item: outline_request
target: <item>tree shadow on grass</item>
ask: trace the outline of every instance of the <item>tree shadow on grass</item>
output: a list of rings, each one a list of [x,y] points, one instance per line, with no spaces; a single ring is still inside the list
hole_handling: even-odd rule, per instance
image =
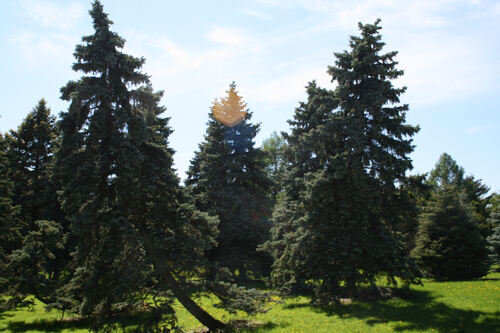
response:
[[[39,331],[55,332],[59,332],[63,330],[69,330],[88,329],[89,325],[89,320],[63,320],[51,319],[53,320],[45,319],[37,319],[32,322],[28,323],[24,321],[10,321],[4,329],[0,329],[0,331],[17,332],[24,332],[32,330]]]
[[[386,301],[356,302],[349,305],[315,306],[307,304],[295,304],[285,305],[287,309],[310,307],[311,311],[322,312],[329,316],[335,315],[341,318],[353,317],[363,320],[370,325],[391,323],[395,331],[402,332],[410,330],[417,331],[433,330],[440,333],[469,332],[485,333],[490,332],[500,332],[500,310],[494,313],[470,310],[458,309],[439,302],[435,301],[430,292],[413,290],[407,299],[394,299]]]
[[[74,331],[83,329],[88,331],[91,326],[91,322],[89,318],[70,317],[65,320],[51,319],[38,319],[28,323],[24,321],[10,321],[6,323],[6,327],[0,330],[0,332],[6,331],[11,332],[41,331],[46,332],[60,332],[64,330]],[[137,327],[148,322],[152,319],[152,314],[147,312],[138,312],[120,318],[119,323],[118,330],[120,330],[124,328]],[[106,324],[112,325],[119,322],[118,321],[110,321]]]

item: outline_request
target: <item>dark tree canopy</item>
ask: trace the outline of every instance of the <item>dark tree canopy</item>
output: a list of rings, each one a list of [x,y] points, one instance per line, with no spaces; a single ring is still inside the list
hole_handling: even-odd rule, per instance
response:
[[[269,206],[268,195],[271,183],[266,173],[261,151],[255,147],[255,138],[260,125],[251,123],[252,112],[248,110],[246,104],[236,90],[236,86],[233,81],[225,97],[215,101],[210,114],[204,141],[200,145],[188,171],[186,183],[198,209],[217,215],[220,219],[219,228],[220,232],[217,238],[218,245],[208,253],[208,258],[219,266],[228,268],[234,272],[238,270],[241,278],[245,278],[246,271],[262,272],[267,264],[265,256],[256,252],[257,246],[266,240],[269,228],[267,218],[269,214]],[[233,126],[227,126],[215,119],[219,108],[230,109],[232,113],[245,115],[245,119]]]
[[[437,280],[463,280],[482,277],[487,273],[488,267],[485,243],[473,214],[470,209],[460,201],[457,190],[452,186],[446,186],[434,195],[425,208],[420,218],[420,223],[416,239],[416,246],[412,254],[427,275]]]
[[[395,88],[390,82],[403,74],[393,59],[397,52],[381,53],[384,44],[381,40],[379,21],[374,24],[359,25],[361,37],[351,36],[350,50],[335,54],[336,63],[327,70],[338,85],[334,92],[319,88],[313,81],[307,88],[308,100],[297,108],[291,127],[291,134],[286,136],[289,147],[286,152],[288,166],[285,189],[287,199],[276,208],[274,215],[273,240],[265,246],[275,259],[272,277],[275,285],[289,286],[312,279],[319,298],[331,299],[338,291],[343,280],[349,293],[355,293],[361,284],[368,283],[374,284],[377,275],[386,274],[395,285],[397,276],[408,282],[415,278],[411,263],[404,255],[402,244],[395,230],[405,206],[396,183],[405,180],[405,172],[412,167],[408,154],[413,151],[412,138],[419,128],[404,123],[408,106],[399,104],[399,98],[406,88]]]
[[[13,205],[12,196],[13,198],[13,183],[11,180],[11,170],[7,156],[7,144],[4,135],[0,132],[0,292],[5,292],[8,284],[9,276],[5,268],[9,260],[8,257],[12,251],[20,245],[21,237],[19,230],[19,207]]]

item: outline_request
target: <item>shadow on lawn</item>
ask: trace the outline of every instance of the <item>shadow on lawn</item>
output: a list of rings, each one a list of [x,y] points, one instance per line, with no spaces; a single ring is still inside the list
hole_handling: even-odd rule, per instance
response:
[[[88,329],[90,323],[86,320],[64,320],[62,321],[54,319],[52,320],[44,319],[40,319],[29,323],[22,321],[10,321],[4,329],[0,329],[0,331],[17,332],[24,332],[32,330],[39,331],[55,332],[59,332],[66,329],[71,330],[84,329]]]
[[[66,320],[51,319],[39,319],[27,324],[25,321],[14,321],[6,322],[7,326],[0,331],[15,332],[37,331],[50,332],[60,332],[64,330],[72,331],[81,329],[88,330],[91,325],[90,319],[84,318],[71,318],[71,317]],[[142,323],[143,324],[149,321],[152,317],[150,313],[144,312],[138,312],[121,319],[121,323],[118,328],[119,329],[132,327],[136,327]],[[110,324],[115,324],[114,320],[107,323]]]
[[[440,333],[463,332],[475,332],[479,333],[494,332],[499,332],[500,324],[500,311],[493,313],[479,311],[458,309],[436,301],[429,292],[413,290],[408,299],[402,300],[395,299],[388,301],[378,301],[354,303],[349,305],[338,305],[317,307],[307,304],[291,304],[284,307],[288,309],[310,307],[311,311],[321,312],[330,316],[335,315],[341,318],[353,317],[363,320],[370,325],[393,322],[394,331],[401,332],[408,330],[422,331],[431,329]]]

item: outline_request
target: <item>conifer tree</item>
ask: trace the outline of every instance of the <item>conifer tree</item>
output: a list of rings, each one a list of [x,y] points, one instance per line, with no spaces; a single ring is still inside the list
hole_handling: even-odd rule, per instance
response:
[[[475,179],[472,175],[466,176],[464,168],[458,165],[456,161],[447,153],[443,153],[440,157],[434,168],[430,173],[426,183],[432,186],[434,192],[441,191],[444,187],[451,186],[459,193],[460,199],[464,204],[468,205],[475,216],[474,219],[480,228],[483,238],[488,237],[492,231],[492,226],[488,221],[488,214],[487,206],[489,201],[487,195],[489,191],[489,187],[483,184],[481,180]]]
[[[19,207],[13,205],[12,199],[13,195],[13,183],[10,178],[11,174],[10,166],[7,157],[7,145],[4,135],[0,132],[0,292],[5,293],[8,283],[9,276],[5,268],[8,263],[8,257],[12,251],[18,247],[21,240],[21,236],[19,230]]]
[[[61,113],[60,124],[62,139],[56,158],[55,172],[61,187],[60,199],[71,229],[70,236],[75,242],[70,281],[58,292],[67,298],[55,307],[66,308],[93,319],[93,329],[99,329],[108,320],[122,318],[114,315],[134,310],[152,294],[164,296],[163,301],[154,298],[155,302],[149,304],[153,308],[154,322],[141,328],[147,331],[159,325],[175,326],[168,294],[162,293],[169,289],[191,313],[206,326],[213,330],[226,326],[208,314],[189,298],[178,279],[196,274],[203,266],[203,252],[212,245],[216,232],[217,220],[196,210],[188,203],[172,167],[173,150],[168,147],[169,128],[167,119],[159,117],[166,110],[158,105],[162,93],[152,91],[148,76],[139,71],[145,60],[121,53],[125,41],[110,29],[111,23],[100,2],[96,0],[90,12],[95,32],[91,35],[83,37],[83,43],[76,47],[73,69],[84,74],[79,80],[68,82],[61,90],[63,99],[70,102],[69,111]]]
[[[489,254],[490,263],[493,265],[500,266],[500,195],[497,194],[492,196],[491,201],[492,201],[490,214],[488,219],[490,224],[492,227],[492,234],[487,238],[487,242]],[[497,269],[500,269],[498,266]]]
[[[36,220],[61,220],[61,214],[54,184],[51,180],[51,170],[58,134],[55,122],[55,117],[51,115],[45,100],[41,99],[37,105],[26,117],[16,131],[12,130],[8,138],[9,144],[9,157],[12,168],[12,177],[15,183],[14,188],[14,203],[20,205],[22,218],[27,224],[28,229],[25,233],[34,228]]]
[[[483,277],[487,272],[488,268],[486,247],[478,226],[470,209],[460,201],[457,189],[452,186],[443,186],[428,203],[421,216],[416,241],[416,246],[412,254],[427,275],[437,280],[463,280]]]
[[[271,183],[266,174],[260,150],[254,147],[254,139],[259,129],[259,125],[250,123],[252,115],[242,98],[237,93],[234,81],[230,86],[226,97],[216,100],[210,113],[204,142],[200,144],[199,150],[191,162],[186,183],[198,209],[218,216],[220,220],[217,241],[218,245],[208,253],[209,260],[219,266],[228,268],[234,272],[238,270],[242,279],[246,278],[246,271],[262,272],[266,264],[266,258],[256,251],[257,246],[266,240],[269,227],[267,217],[269,208],[268,195]],[[215,118],[220,116],[221,110],[225,110],[223,114],[232,114],[239,115],[240,122],[225,124]]]
[[[411,138],[419,129],[404,122],[408,106],[399,104],[399,98],[406,88],[394,88],[391,81],[404,73],[396,68],[395,52],[381,53],[384,44],[381,40],[379,19],[374,24],[358,25],[362,36],[350,38],[350,50],[335,54],[337,59],[334,66],[330,66],[328,71],[338,86],[333,92],[318,88],[314,82],[307,87],[308,100],[297,109],[292,124],[292,133],[287,137],[289,165],[286,178],[286,200],[275,210],[273,238],[266,246],[275,259],[272,278],[275,284],[289,287],[312,280],[318,301],[329,300],[338,294],[344,281],[348,295],[356,294],[363,283],[374,284],[376,275],[384,274],[396,285],[395,277],[400,277],[407,282],[415,281],[415,270],[404,254],[403,245],[395,230],[406,207],[396,183],[404,180],[406,171],[412,167],[408,156],[413,150]]]
[[[433,170],[429,173],[428,183],[432,185],[437,188],[440,188],[446,186],[454,186],[458,188],[462,186],[465,174],[464,168],[458,165],[456,161],[447,153],[443,153],[440,157]]]

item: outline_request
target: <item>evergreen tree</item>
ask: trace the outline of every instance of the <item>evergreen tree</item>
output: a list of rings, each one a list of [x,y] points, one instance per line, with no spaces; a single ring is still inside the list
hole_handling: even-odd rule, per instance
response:
[[[308,98],[307,102],[301,102],[298,108],[296,108],[294,118],[288,122],[291,126],[291,134],[283,133],[286,143],[283,154],[286,167],[283,182],[283,200],[278,201],[273,210],[273,226],[271,230],[271,240],[262,245],[262,250],[267,252],[274,258],[271,280],[272,285],[286,291],[296,290],[304,288],[304,282],[308,279],[307,274],[309,270],[306,261],[300,260],[300,256],[309,253],[309,249],[302,246],[303,229],[301,225],[305,211],[303,200],[305,185],[305,175],[321,169],[321,163],[314,151],[313,141],[315,131],[327,121],[329,115],[338,105],[333,92],[319,87],[314,80],[306,88]]]
[[[482,277],[487,273],[488,268],[486,247],[478,226],[470,209],[461,202],[457,190],[452,186],[446,186],[435,194],[426,207],[420,219],[420,223],[416,239],[416,246],[411,255],[416,259],[422,269],[431,277],[437,280],[463,280]]]
[[[13,183],[10,178],[11,172],[9,163],[7,157],[7,150],[5,137],[0,132],[0,292],[2,293],[6,291],[9,276],[5,268],[8,263],[8,257],[12,251],[18,247],[21,240],[21,236],[19,230],[19,221],[18,217],[19,211],[19,207],[13,205],[12,199],[13,193]]]
[[[23,219],[27,224],[28,230],[24,230],[26,233],[35,227],[35,220],[56,220],[60,222],[62,218],[55,187],[51,179],[51,171],[58,133],[55,124],[55,117],[50,115],[50,110],[47,106],[46,102],[43,98],[23,121],[16,131],[10,131],[9,142],[9,158],[13,169],[12,176],[15,183],[14,188],[14,203],[21,206],[21,214]]]
[[[9,307],[14,307],[33,304],[33,295],[47,304],[55,301],[55,290],[60,286],[64,267],[69,259],[69,248],[65,250],[64,243],[65,225],[56,194],[57,190],[52,180],[53,157],[55,152],[58,134],[55,124],[55,117],[51,116],[45,100],[43,98],[23,121],[16,131],[12,130],[7,138],[8,146],[8,155],[12,171],[11,175],[14,182],[13,200],[20,208],[22,223],[20,230],[22,238],[22,243],[9,257],[9,262],[6,268],[8,275],[8,284]]]
[[[433,170],[429,173],[428,183],[437,188],[440,188],[448,185],[452,185],[458,188],[462,186],[464,178],[465,172],[463,167],[459,166],[455,160],[447,153],[443,153],[440,157]]]
[[[99,1],[95,1],[90,12],[95,30],[94,34],[83,37],[83,43],[76,47],[73,69],[84,74],[79,80],[68,82],[61,90],[63,99],[70,102],[69,111],[61,113],[62,142],[56,156],[55,174],[61,185],[60,199],[71,229],[70,236],[75,242],[70,280],[59,292],[66,299],[53,307],[66,308],[93,319],[93,328],[98,329],[109,319],[119,320],[118,312],[123,313],[134,310],[151,295],[164,295],[163,301],[153,298],[153,326],[140,328],[146,331],[161,325],[175,325],[168,295],[163,292],[169,289],[194,316],[211,329],[225,327],[223,323],[215,319],[194,303],[183,290],[179,279],[196,274],[203,268],[203,252],[212,245],[215,237],[217,220],[197,211],[188,203],[172,167],[172,149],[168,148],[168,138],[171,131],[166,118],[159,118],[164,109],[158,105],[162,93],[153,92],[147,75],[139,71],[145,60],[121,53],[125,41],[110,29],[111,22]]]
[[[282,192],[282,188],[285,169],[284,152],[286,143],[284,137],[280,134],[273,132],[270,137],[263,142],[261,147],[263,154],[267,173],[272,182],[271,196],[275,203],[280,192]]]
[[[251,270],[255,273],[265,271],[266,257],[256,251],[257,246],[266,240],[269,228],[267,219],[269,204],[267,199],[270,187],[270,181],[266,174],[261,151],[255,147],[254,139],[259,129],[259,125],[250,123],[252,115],[242,98],[237,94],[236,85],[232,82],[225,98],[215,101],[209,118],[204,142],[200,144],[199,150],[191,162],[186,183],[196,203],[197,208],[219,217],[220,221],[216,247],[208,253],[208,257],[216,266],[225,267],[234,272],[238,269],[240,278],[245,279],[247,270]],[[241,120],[237,124],[233,122],[225,124],[217,119],[222,114],[237,115],[232,117]]]
[[[14,182],[13,200],[20,208],[22,222],[19,226],[22,242],[10,254],[5,268],[7,304],[8,308],[30,305],[34,304],[33,296],[47,304],[57,302],[56,290],[65,283],[65,267],[70,258],[71,246],[65,246],[66,239],[65,234],[68,230],[57,198],[56,187],[52,179],[53,158],[58,137],[58,133],[55,124],[55,117],[50,115],[50,111],[43,98],[23,121],[16,131],[11,131],[7,137],[8,149],[7,155],[11,166],[11,177]]]
[[[273,240],[266,246],[275,259],[272,279],[276,284],[289,286],[309,280],[313,282],[318,300],[329,300],[338,293],[343,281],[349,294],[356,294],[363,283],[374,284],[377,275],[384,274],[396,285],[396,275],[407,282],[415,281],[415,272],[409,260],[405,257],[402,243],[395,230],[406,207],[396,183],[404,180],[406,171],[412,167],[408,156],[413,150],[411,138],[419,129],[404,123],[408,105],[397,105],[405,88],[394,88],[390,80],[398,78],[404,73],[396,68],[395,52],[380,54],[383,47],[378,19],[375,24],[359,25],[361,37],[351,37],[350,44],[351,50],[335,54],[337,59],[334,66],[330,66],[328,71],[337,85],[334,92],[320,89],[313,83],[308,86],[308,101],[296,109],[291,135],[287,136],[289,165],[286,189],[287,200],[275,210]]]
[[[492,196],[491,213],[490,211],[489,222],[492,227],[492,233],[487,239],[487,244],[488,246],[490,263],[493,265],[500,266],[500,195],[497,194]],[[500,267],[497,267],[498,270]]]
[[[470,207],[475,217],[474,219],[479,226],[484,239],[492,233],[492,227],[488,222],[488,214],[487,206],[489,201],[486,195],[489,191],[489,187],[483,184],[481,180],[477,180],[471,175],[465,177],[465,171],[463,167],[459,166],[455,160],[450,155],[443,153],[433,169],[430,173],[427,182],[432,187],[435,192],[443,189],[444,187],[451,186],[456,189],[460,196],[461,201]]]
[[[402,202],[406,205],[406,209],[402,209],[401,222],[395,227],[404,236],[405,250],[408,256],[415,246],[415,238],[418,230],[419,218],[425,205],[426,205],[432,194],[432,186],[426,182],[427,174],[419,174],[410,176],[400,184],[401,189],[400,194]]]

